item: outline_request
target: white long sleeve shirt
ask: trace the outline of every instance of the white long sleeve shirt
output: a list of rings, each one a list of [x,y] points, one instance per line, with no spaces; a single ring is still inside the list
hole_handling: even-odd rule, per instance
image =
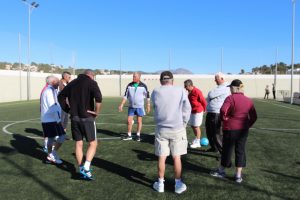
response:
[[[46,89],[42,92],[40,101],[41,105],[41,121],[42,123],[53,122],[59,122],[62,120],[60,119],[61,113],[61,108],[58,102],[57,97],[57,90],[53,88],[53,87],[49,85]]]

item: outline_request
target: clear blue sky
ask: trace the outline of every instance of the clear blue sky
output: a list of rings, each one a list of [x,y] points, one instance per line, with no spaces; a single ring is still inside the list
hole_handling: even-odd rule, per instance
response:
[[[253,66],[275,63],[276,47],[280,48],[278,60],[291,64],[291,41],[292,5],[291,0],[191,0],[76,0],[36,0],[41,6],[31,14],[31,61],[60,64],[66,67],[72,65],[72,51],[76,56],[75,66],[96,69],[119,69],[119,53],[122,48],[122,69],[127,70],[142,70],[151,72],[169,68],[169,49],[171,53],[171,69],[183,67],[195,73],[213,73],[220,71],[221,61],[221,48],[223,48],[223,72],[239,73],[242,68],[249,72]],[[18,33],[21,32],[22,46],[22,62],[27,63],[28,8],[21,0],[0,0],[0,61],[6,61],[13,62],[18,61]],[[295,57],[295,63],[300,62],[300,1],[296,1]]]

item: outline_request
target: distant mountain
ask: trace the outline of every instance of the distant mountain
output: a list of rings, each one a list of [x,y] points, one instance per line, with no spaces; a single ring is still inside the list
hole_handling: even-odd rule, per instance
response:
[[[177,68],[179,69],[172,70],[170,71],[174,74],[194,74],[192,72],[186,69],[182,68]],[[166,70],[161,70],[156,72],[155,73],[155,74],[159,74],[164,71]]]

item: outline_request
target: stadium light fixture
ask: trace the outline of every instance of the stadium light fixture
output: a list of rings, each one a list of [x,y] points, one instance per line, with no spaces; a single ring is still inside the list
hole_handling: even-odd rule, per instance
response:
[[[26,4],[28,7],[28,48],[27,57],[28,61],[27,76],[27,100],[30,100],[30,70],[31,66],[30,59],[30,24],[31,14],[34,9],[40,6],[36,2],[32,2],[30,3],[26,0],[22,0],[22,2]]]

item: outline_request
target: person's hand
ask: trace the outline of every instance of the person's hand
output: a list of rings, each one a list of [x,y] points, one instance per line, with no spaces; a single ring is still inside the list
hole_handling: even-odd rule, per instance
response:
[[[123,110],[123,104],[119,104],[121,105],[118,107],[119,112],[122,112]]]
[[[187,126],[187,122],[184,122],[183,125],[185,129]]]
[[[94,115],[92,116],[96,118],[99,114],[94,111],[87,110],[88,113]]]

